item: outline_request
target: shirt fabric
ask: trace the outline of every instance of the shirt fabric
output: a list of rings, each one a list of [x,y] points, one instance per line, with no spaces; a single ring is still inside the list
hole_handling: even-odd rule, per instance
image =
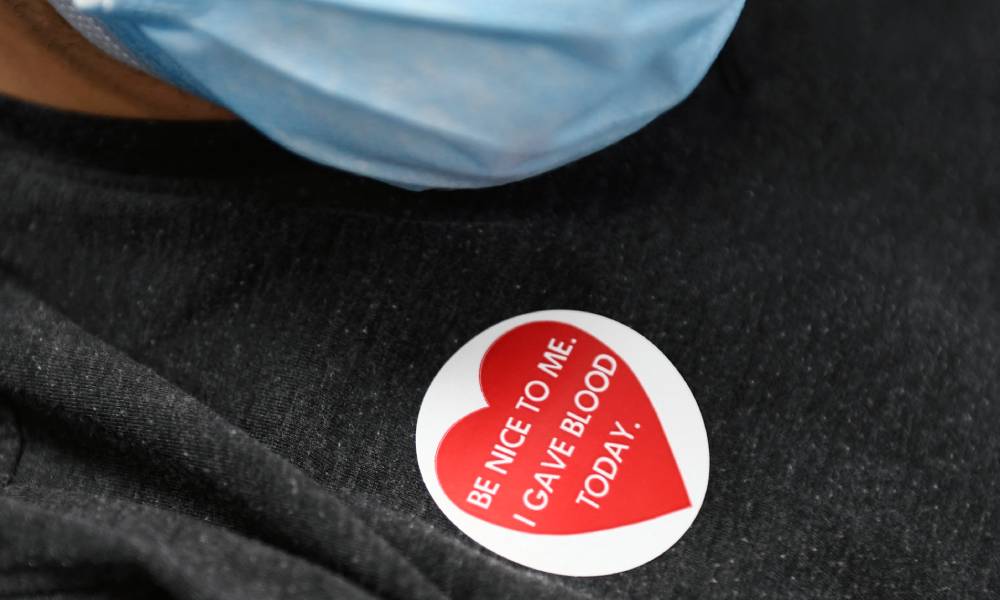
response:
[[[1000,3],[751,1],[719,63],[689,101],[615,147],[545,176],[491,190],[414,194],[317,166],[287,154],[240,124],[145,123],[77,116],[0,99],[0,598],[740,598],[995,597],[1000,591],[1000,435],[1000,168]],[[417,469],[413,438],[421,397],[440,366],[473,335],[510,316],[550,308],[586,310],[620,321],[647,337],[674,362],[698,400],[710,436],[711,474],[705,504],[693,526],[674,548],[641,568],[608,577],[568,578],[536,572],[495,556],[457,531],[430,500]]]

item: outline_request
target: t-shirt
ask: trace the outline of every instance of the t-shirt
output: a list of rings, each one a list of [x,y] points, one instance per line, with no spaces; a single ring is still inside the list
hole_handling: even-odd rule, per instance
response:
[[[83,117],[0,99],[0,597],[61,598],[459,598],[996,597],[1000,592],[1000,204],[1000,2],[751,2],[719,62],[689,100],[625,142],[548,175],[486,191],[411,193],[316,165],[289,155],[239,123],[150,123]],[[484,549],[452,526],[429,496],[416,465],[414,430],[423,395],[445,361],[478,332],[513,315],[553,308],[593,312],[617,320],[645,336],[677,366],[701,408],[711,449],[710,483],[701,512],[684,537],[662,556],[634,570],[603,577],[561,577],[521,567]]]

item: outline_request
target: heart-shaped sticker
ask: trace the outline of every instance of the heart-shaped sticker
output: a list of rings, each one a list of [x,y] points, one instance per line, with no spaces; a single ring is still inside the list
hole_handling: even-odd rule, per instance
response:
[[[481,362],[480,376],[481,390],[489,406],[465,416],[448,431],[437,450],[436,465],[439,481],[451,500],[468,513],[501,526],[541,534],[571,534],[602,530],[643,521],[685,508],[691,504],[672,451],[648,396],[625,360],[594,336],[569,324],[552,321],[535,321],[512,328],[492,344]]]
[[[518,316],[491,327],[462,347],[446,362],[426,392],[417,422],[416,441],[418,466],[431,497],[455,526],[481,544],[514,562],[548,572],[580,576],[611,574],[633,568],[662,554],[687,531],[701,507],[707,486],[709,461],[707,437],[698,406],[680,374],[656,346],[623,324],[597,315],[577,311],[553,310]]]

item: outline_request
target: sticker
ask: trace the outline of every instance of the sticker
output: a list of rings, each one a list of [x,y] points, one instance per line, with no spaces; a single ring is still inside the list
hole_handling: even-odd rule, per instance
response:
[[[677,370],[656,346],[625,325],[599,315],[569,310],[550,310],[522,315],[497,324],[475,337],[446,362],[427,390],[417,421],[416,450],[421,475],[436,504],[459,529],[481,545],[514,562],[546,572],[576,577],[615,574],[642,565],[668,550],[689,529],[702,505],[709,477],[709,451],[705,427],[695,399]]]

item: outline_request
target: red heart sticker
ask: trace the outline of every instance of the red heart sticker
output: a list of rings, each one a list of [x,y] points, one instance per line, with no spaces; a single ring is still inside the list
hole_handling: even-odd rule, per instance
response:
[[[609,346],[578,327],[557,321],[535,321],[519,325],[499,337],[483,355],[479,373],[480,388],[489,406],[465,415],[448,430],[437,447],[435,467],[440,484],[450,501],[467,513],[503,528],[540,534],[574,534],[601,531],[645,521],[693,506],[657,412],[629,364]]]

